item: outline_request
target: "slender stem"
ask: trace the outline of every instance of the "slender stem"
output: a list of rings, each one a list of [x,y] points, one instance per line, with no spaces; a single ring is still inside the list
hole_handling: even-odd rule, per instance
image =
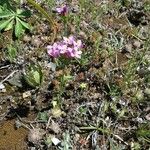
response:
[[[57,31],[57,23],[54,21],[53,20],[52,16],[51,16],[38,4],[33,0],[27,0],[27,2],[28,2],[36,8],[34,9],[37,9],[40,13],[44,15],[49,22],[51,26],[52,24],[53,27],[54,35],[53,42],[55,40]]]
[[[106,130],[101,128],[92,126],[87,126],[89,127],[80,127],[81,130],[97,130],[103,133],[104,133],[108,134],[110,132]]]
[[[96,130],[98,128],[91,126],[87,126],[89,127],[80,127],[81,130]]]

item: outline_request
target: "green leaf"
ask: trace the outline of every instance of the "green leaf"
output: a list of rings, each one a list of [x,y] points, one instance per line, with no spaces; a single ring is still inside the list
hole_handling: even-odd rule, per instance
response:
[[[0,5],[6,5],[4,4],[8,5],[9,4],[9,0],[1,0],[0,3]]]
[[[48,116],[47,112],[39,112],[37,117],[38,117],[39,120],[46,122],[48,121]]]
[[[23,87],[23,83],[21,82],[22,78],[22,74],[20,72],[16,72],[18,73],[15,73],[13,77],[7,80],[11,85],[16,86],[22,88]]]
[[[30,29],[30,25],[27,23],[18,18],[18,20],[22,25],[23,26],[28,29]]]
[[[35,88],[37,85],[38,87],[38,85],[32,77],[32,76],[28,74],[29,75],[24,75],[24,78],[27,84],[32,87]]]
[[[30,85],[30,86],[35,88],[35,87],[40,85],[42,81],[43,77],[43,74],[40,66],[38,65],[33,65],[31,64],[26,71],[24,75],[24,78],[27,84]]]
[[[2,29],[6,28],[6,26],[10,23],[13,18],[14,17],[10,18],[9,20],[4,20],[0,22],[0,30],[4,30]]]
[[[18,37],[22,34],[23,30],[23,26],[22,25],[19,21],[17,17],[16,19],[15,32],[15,36]]]
[[[11,45],[10,45],[7,47],[8,51],[8,55],[13,59],[17,56],[17,49]]]
[[[6,12],[2,12],[0,13],[0,17],[1,19],[4,18],[15,16],[13,15],[15,14],[7,11]]]
[[[14,20],[13,20],[5,27],[5,31],[7,31],[13,28]]]
[[[1,6],[0,7],[0,12],[1,14],[3,10]]]
[[[30,17],[31,15],[31,11],[30,10],[26,10],[24,11],[23,11],[19,13],[18,14],[19,17]]]
[[[18,14],[20,14],[24,11],[21,9],[17,9],[16,12]]]
[[[33,77],[34,77],[36,83],[39,84],[40,84],[40,77],[41,79],[39,72],[38,71],[34,71],[33,73]]]

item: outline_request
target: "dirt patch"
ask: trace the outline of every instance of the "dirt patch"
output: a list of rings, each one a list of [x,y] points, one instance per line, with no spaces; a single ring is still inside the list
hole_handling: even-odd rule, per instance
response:
[[[0,150],[26,150],[27,148],[25,142],[26,137],[28,132],[27,131],[27,130],[23,128],[15,129],[14,124],[14,120],[9,120],[11,121],[6,121],[6,122],[0,125]]]

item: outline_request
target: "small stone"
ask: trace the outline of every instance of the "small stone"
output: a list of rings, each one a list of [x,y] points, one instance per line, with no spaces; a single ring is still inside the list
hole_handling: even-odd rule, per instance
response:
[[[55,146],[59,144],[61,142],[58,138],[52,137],[51,142],[52,140],[52,142]]]
[[[144,91],[145,94],[149,96],[150,96],[150,88],[146,88]]]
[[[23,93],[23,98],[31,97],[31,92],[29,91]]]
[[[37,128],[33,128],[35,129],[30,130],[30,132],[28,136],[28,141],[29,141],[35,144],[38,144],[40,140],[41,140],[43,136],[43,131],[42,133],[41,129]]]
[[[26,35],[23,37],[23,41],[26,42],[30,42],[31,41],[31,37]]]
[[[80,134],[75,134],[74,141],[77,141],[75,142],[79,141],[80,137]]]
[[[133,44],[134,47],[136,48],[140,48],[141,44],[142,43],[137,40],[135,40]]]
[[[0,92],[5,93],[6,91],[5,85],[1,83],[0,84]]]
[[[132,51],[132,44],[126,44],[125,47],[125,51],[131,53]]]
[[[143,123],[143,119],[139,117],[137,117],[137,121],[140,123]]]
[[[5,89],[5,88],[4,84],[0,83],[0,90]]]
[[[80,36],[86,39],[87,39],[87,36],[85,32],[81,31],[79,33]]]
[[[150,113],[146,115],[145,118],[149,121],[150,121]]]
[[[51,111],[54,118],[56,118],[60,117],[63,113],[60,108],[56,107],[51,110]]]
[[[32,42],[32,45],[36,47],[40,47],[41,43],[42,45],[41,39],[37,36],[33,36],[32,39],[31,44]]]
[[[58,124],[53,121],[52,122],[52,123],[50,127],[50,129],[54,131],[54,132],[58,134],[60,132],[60,128]]]
[[[47,64],[47,67],[51,68],[52,71],[56,71],[56,63],[51,62]]]

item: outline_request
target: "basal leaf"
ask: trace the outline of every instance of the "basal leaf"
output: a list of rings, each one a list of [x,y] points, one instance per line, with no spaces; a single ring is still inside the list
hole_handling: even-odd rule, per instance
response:
[[[17,9],[16,12],[18,14],[20,14],[24,11],[21,9]]]
[[[31,11],[29,10],[24,10],[26,11],[22,11],[19,15],[19,17],[30,17],[31,15]]]
[[[23,26],[22,25],[19,21],[17,17],[16,19],[15,32],[15,36],[18,37],[22,34],[23,30]]]
[[[40,84],[40,75],[38,71],[34,71],[33,76],[35,80],[36,83],[39,84]]]
[[[7,26],[11,21],[13,18],[8,19],[10,20],[4,20],[0,22],[0,30],[2,30],[7,27]]]
[[[0,17],[1,19],[4,18],[15,16],[13,15],[15,14],[7,11],[6,12],[2,12],[0,13]]]
[[[4,30],[7,31],[13,28],[14,20],[10,20],[12,21],[6,26]]]
[[[33,79],[28,76],[24,75],[24,78],[27,84],[34,88],[38,85],[37,84],[34,80],[35,79]]]
[[[0,12],[1,14],[3,10],[1,6],[0,7]]]
[[[27,29],[30,29],[30,25],[27,23],[18,18],[18,20],[22,25],[23,26]]]

